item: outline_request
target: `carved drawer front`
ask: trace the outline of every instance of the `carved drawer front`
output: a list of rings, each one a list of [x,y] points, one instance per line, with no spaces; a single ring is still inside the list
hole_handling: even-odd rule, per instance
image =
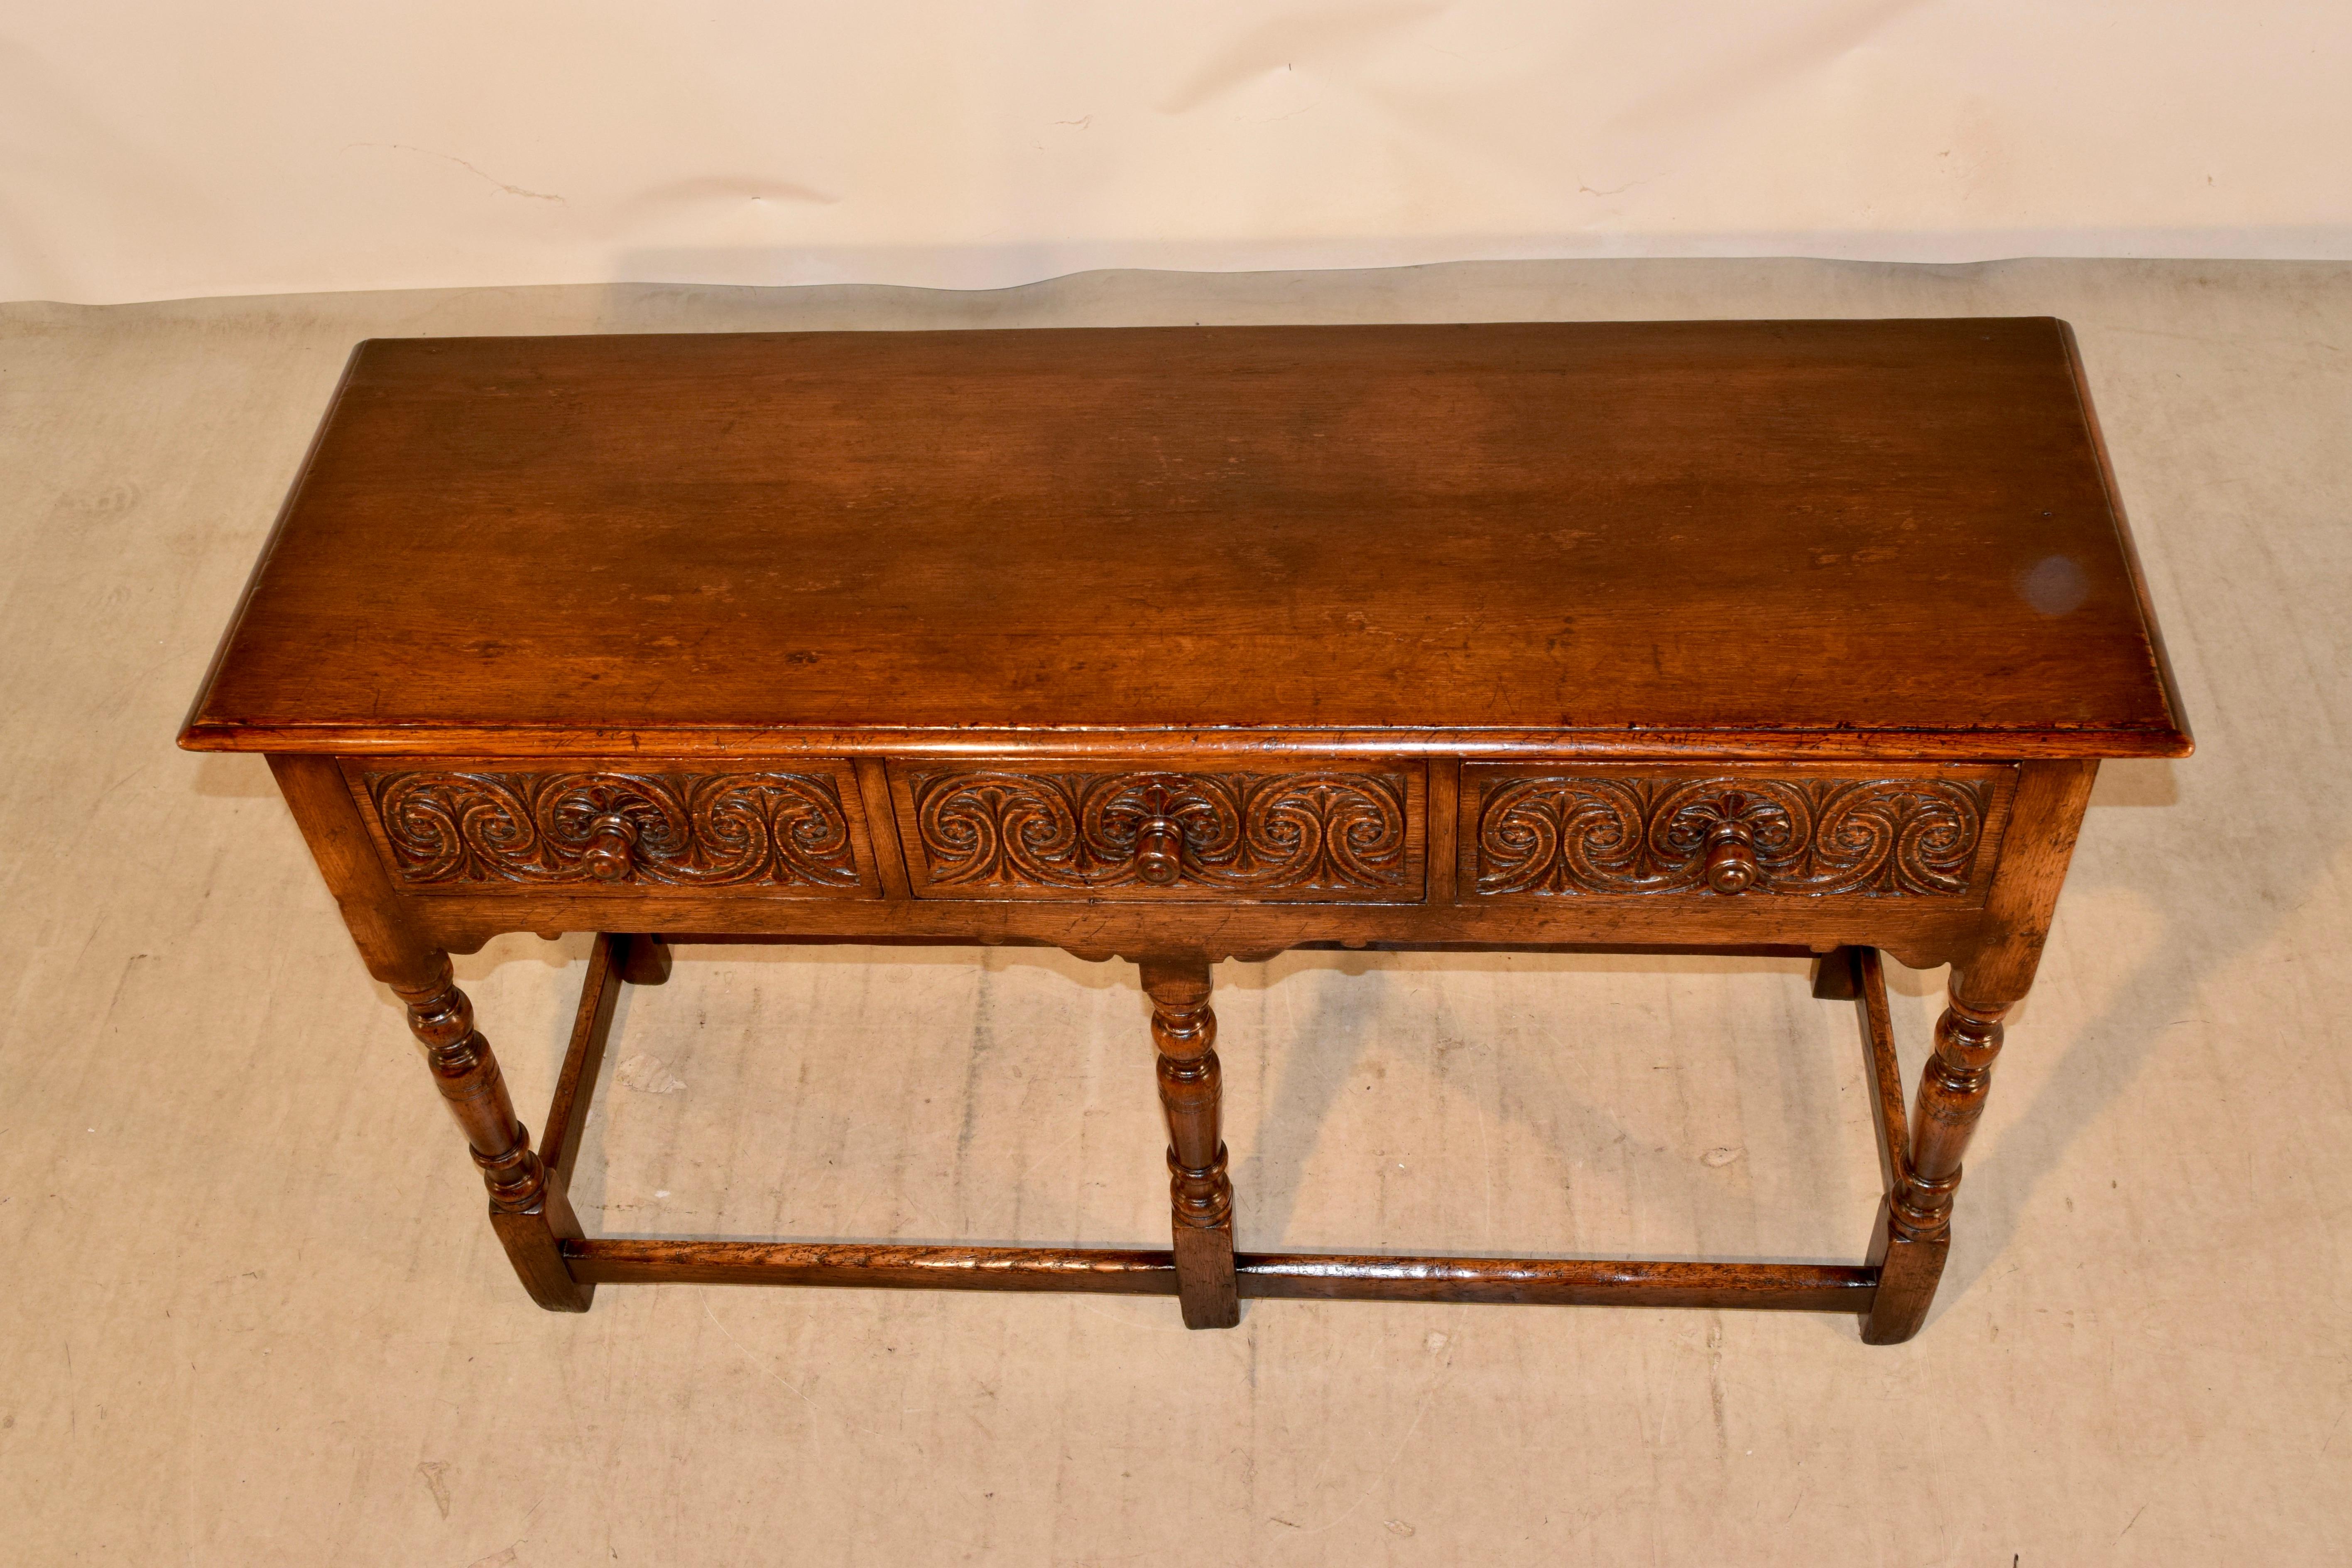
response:
[[[1756,764],[1554,766],[1473,763],[1464,767],[1458,842],[1460,900],[1675,896],[1713,900],[1824,897],[1981,901],[2007,821],[2016,775],[2013,766],[1905,764],[1881,766]]]
[[[421,893],[717,891],[762,897],[878,897],[880,890],[854,773],[847,763],[830,760],[658,762],[640,758],[619,761],[383,759],[345,763],[345,772],[397,887]]]
[[[1344,760],[1288,766],[1165,766],[1114,763],[893,762],[887,768],[914,895],[929,899],[1418,902],[1424,900],[1424,770],[1420,763]]]

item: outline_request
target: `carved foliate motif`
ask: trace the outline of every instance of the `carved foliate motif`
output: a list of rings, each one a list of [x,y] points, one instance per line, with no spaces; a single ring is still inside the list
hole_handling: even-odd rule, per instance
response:
[[[398,879],[411,886],[450,888],[486,883],[555,884],[635,882],[698,887],[757,884],[850,889],[860,887],[847,821],[835,780],[825,775],[764,772],[719,774],[678,774],[608,771],[547,773],[424,771],[365,774],[366,792],[383,825]]]
[[[918,836],[933,888],[1103,889],[1182,885],[1239,892],[1404,892],[1410,867],[1404,774],[1335,772],[1266,774],[1144,772],[1097,774],[976,771],[911,778]]]
[[[1537,776],[1500,784],[1486,795],[1477,814],[1477,889],[1480,894],[1638,894],[1706,891],[1706,846],[1729,832],[1749,846],[1757,867],[1751,892],[1805,895],[1956,896],[1965,893],[1994,795],[1990,783],[1944,779],[1768,779],[1740,776],[1599,777]]]

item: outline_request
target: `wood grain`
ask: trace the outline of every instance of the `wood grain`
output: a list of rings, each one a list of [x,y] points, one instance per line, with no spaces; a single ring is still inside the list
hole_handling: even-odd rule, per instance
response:
[[[593,1099],[593,1089],[607,1047],[619,996],[625,952],[631,939],[600,933],[593,939],[583,975],[582,994],[540,1142],[539,1155],[551,1185],[567,1191]]]
[[[1140,962],[1140,983],[1153,1004],[1150,1029],[1157,1054],[1157,1081],[1171,1142],[1168,1150],[1174,1258],[1184,1322],[1188,1328],[1232,1327],[1239,1321],[1234,1269],[1234,1190],[1228,1175],[1228,1152],[1221,1134],[1222,1068],[1214,1048],[1218,1023],[1210,1004],[1210,965],[1198,958],[1154,956]]]
[[[1851,1312],[1866,1307],[1876,1288],[1876,1270],[1866,1267],[1808,1264],[1741,1264],[1695,1262],[1243,1254],[1237,1261],[1243,1297],[1705,1308],[1751,1308]]]
[[[1174,1260],[1169,1251],[814,1243],[764,1243],[595,1237],[566,1243],[562,1253],[574,1277],[588,1282],[822,1285],[854,1288],[1013,1289],[1174,1295],[1177,1289]]]
[[[559,1242],[581,1236],[580,1227],[561,1185],[551,1185],[546,1169],[517,1117],[496,1056],[475,1025],[471,1001],[457,985],[445,954],[436,971],[419,984],[393,987],[407,1006],[408,1021],[447,1110],[466,1139],[489,1196],[489,1218],[523,1284],[535,1301],[550,1310],[583,1311],[591,1305],[592,1289],[572,1279],[560,1254]]]
[[[1530,737],[1541,744],[1864,744],[1917,755],[2179,754],[2188,743],[2130,565],[2061,322],[1955,321],[1500,324],[401,340],[362,345],[185,736],[215,748],[464,750],[478,736],[553,754],[597,750],[596,737],[666,735],[697,748],[887,729],[903,755],[961,747],[974,730],[1029,731],[1046,747],[1078,731],[1441,731]],[[1139,533],[1172,544],[1135,573],[1126,554]]]
[[[1875,1269],[1851,1266],[1244,1253],[1235,1258],[1238,1296],[1246,1299],[1378,1300],[1522,1304],[1764,1309],[1841,1312],[1864,1310],[1875,1288]],[[1177,1261],[1170,1251],[826,1243],[770,1243],[599,1238],[565,1242],[562,1256],[576,1277],[586,1282],[741,1284],[905,1289],[961,1289],[1156,1295],[1178,1294]]]
[[[939,945],[1023,943],[1137,954],[1155,951],[1262,954],[1307,943],[1408,947],[1792,947],[1877,946],[1914,968],[1933,968],[1970,953],[1983,926],[1983,909],[1967,900],[1845,898],[1757,900],[1689,897],[1493,900],[1448,906],[1356,904],[1328,901],[952,900],[880,900],[763,899],[735,894],[625,890],[405,898],[401,912],[427,940],[452,952],[473,952],[499,933],[518,930],[610,930],[782,940],[926,942]]]

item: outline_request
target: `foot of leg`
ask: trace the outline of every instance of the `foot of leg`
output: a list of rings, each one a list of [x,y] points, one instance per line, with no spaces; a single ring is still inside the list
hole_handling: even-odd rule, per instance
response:
[[[1158,1053],[1158,1080],[1170,1138],[1173,1248],[1183,1321],[1188,1328],[1234,1327],[1239,1317],[1232,1225],[1232,1189],[1227,1173],[1227,1152],[1221,1140],[1221,1068],[1214,1050],[1215,1018],[1208,1004],[1211,989],[1208,963],[1191,960],[1145,960],[1139,964],[1144,988],[1153,1002],[1152,1031]]]
[[[445,1102],[466,1138],[489,1193],[491,1222],[526,1289],[540,1305],[552,1310],[586,1310],[594,1287],[573,1281],[559,1252],[560,1240],[581,1234],[566,1198],[550,1184],[526,1129],[518,1121],[498,1063],[486,1039],[474,1028],[472,1003],[457,986],[446,954],[441,954],[417,986],[395,985]]]

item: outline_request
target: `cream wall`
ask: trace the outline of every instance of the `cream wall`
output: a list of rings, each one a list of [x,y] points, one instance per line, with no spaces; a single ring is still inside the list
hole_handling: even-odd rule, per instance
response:
[[[849,280],[987,289],[1085,268],[1364,267],[1465,258],[1777,254],[1951,261],[2018,254],[2352,257],[2352,3],[2127,4],[1513,0],[1114,0],[817,4],[803,0],[0,0],[0,298],[100,302],[215,294],[617,280],[777,284]]]

